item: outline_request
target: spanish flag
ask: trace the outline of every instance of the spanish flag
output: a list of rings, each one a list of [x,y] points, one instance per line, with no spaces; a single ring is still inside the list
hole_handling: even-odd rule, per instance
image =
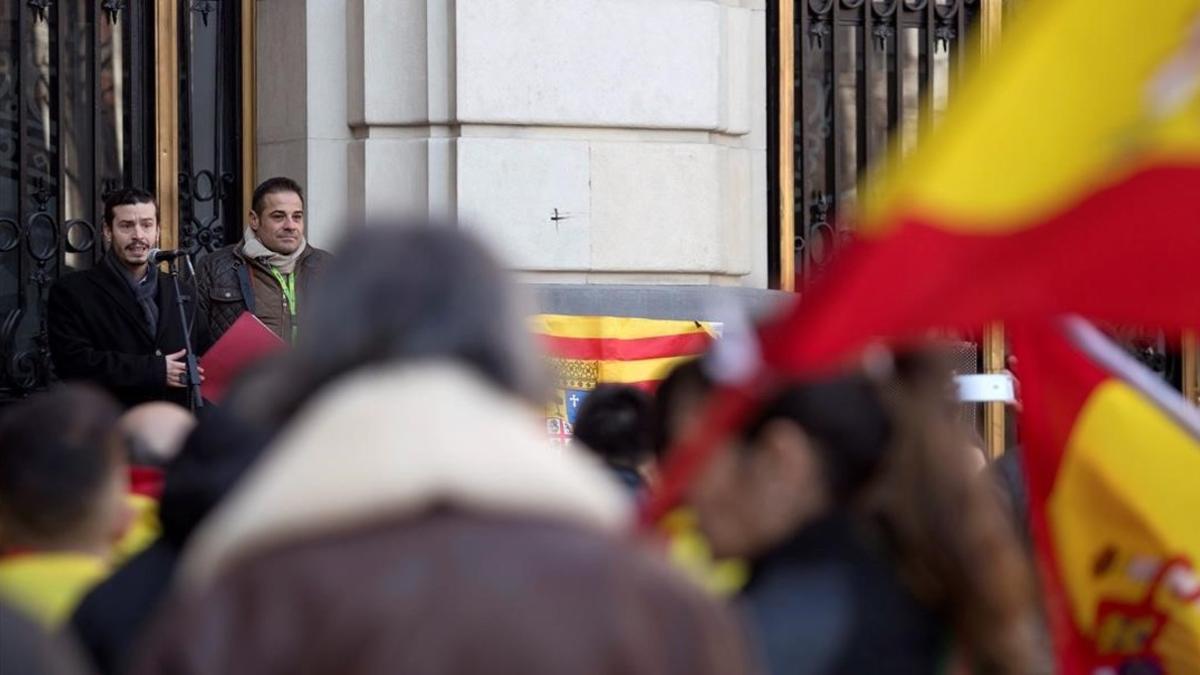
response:
[[[792,371],[821,366],[856,351],[874,337],[912,337],[931,327],[974,330],[991,321],[1011,321],[1071,313],[1106,322],[1176,328],[1200,325],[1200,58],[1200,0],[1044,0],[1024,7],[996,50],[968,77],[937,128],[893,174],[869,185],[862,211],[851,220],[857,237],[815,282],[794,313],[764,333],[765,361]]]
[[[548,433],[555,440],[564,441],[570,436],[577,412],[589,392],[601,383],[625,384],[650,391],[676,366],[703,353],[719,330],[719,324],[697,321],[686,321],[606,316],[584,316],[541,314],[532,317],[532,330],[540,338],[545,353],[551,360],[557,379],[557,398],[547,410]]]
[[[1063,324],[1012,331],[1014,351],[1018,354],[1024,402],[1022,417],[1034,536],[1058,650],[1060,672],[1066,675],[1102,675],[1108,673],[1200,673],[1200,412],[1085,322],[1074,319]]]

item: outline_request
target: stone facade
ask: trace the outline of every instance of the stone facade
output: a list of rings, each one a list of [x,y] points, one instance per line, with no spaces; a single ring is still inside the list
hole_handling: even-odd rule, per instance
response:
[[[459,217],[494,245],[510,265],[538,283],[701,284],[765,288],[767,281],[765,0],[258,0],[258,175],[293,174],[307,185],[312,239],[320,245],[335,239],[346,212],[416,212]]]

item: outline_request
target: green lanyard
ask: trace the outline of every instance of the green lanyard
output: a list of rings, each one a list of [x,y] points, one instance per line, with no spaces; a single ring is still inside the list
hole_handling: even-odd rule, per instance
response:
[[[295,289],[295,274],[282,275],[277,269],[271,266],[270,271],[274,277],[279,283],[283,293],[287,306],[288,311],[292,318],[292,342],[295,342],[297,330],[296,317],[297,311]]]

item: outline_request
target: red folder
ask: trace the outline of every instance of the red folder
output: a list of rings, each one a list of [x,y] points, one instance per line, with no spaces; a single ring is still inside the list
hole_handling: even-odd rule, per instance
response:
[[[236,377],[250,365],[286,347],[286,343],[262,323],[256,316],[249,312],[243,312],[233,324],[205,354],[200,360],[200,365],[204,370],[204,380],[200,388],[204,399],[219,404]]]

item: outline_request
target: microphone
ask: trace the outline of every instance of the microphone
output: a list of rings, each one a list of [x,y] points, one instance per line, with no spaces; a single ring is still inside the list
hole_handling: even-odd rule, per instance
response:
[[[187,252],[183,250],[163,250],[156,248],[151,248],[147,256],[147,261],[151,264],[157,264],[164,261],[174,260],[175,258],[186,256]]]

